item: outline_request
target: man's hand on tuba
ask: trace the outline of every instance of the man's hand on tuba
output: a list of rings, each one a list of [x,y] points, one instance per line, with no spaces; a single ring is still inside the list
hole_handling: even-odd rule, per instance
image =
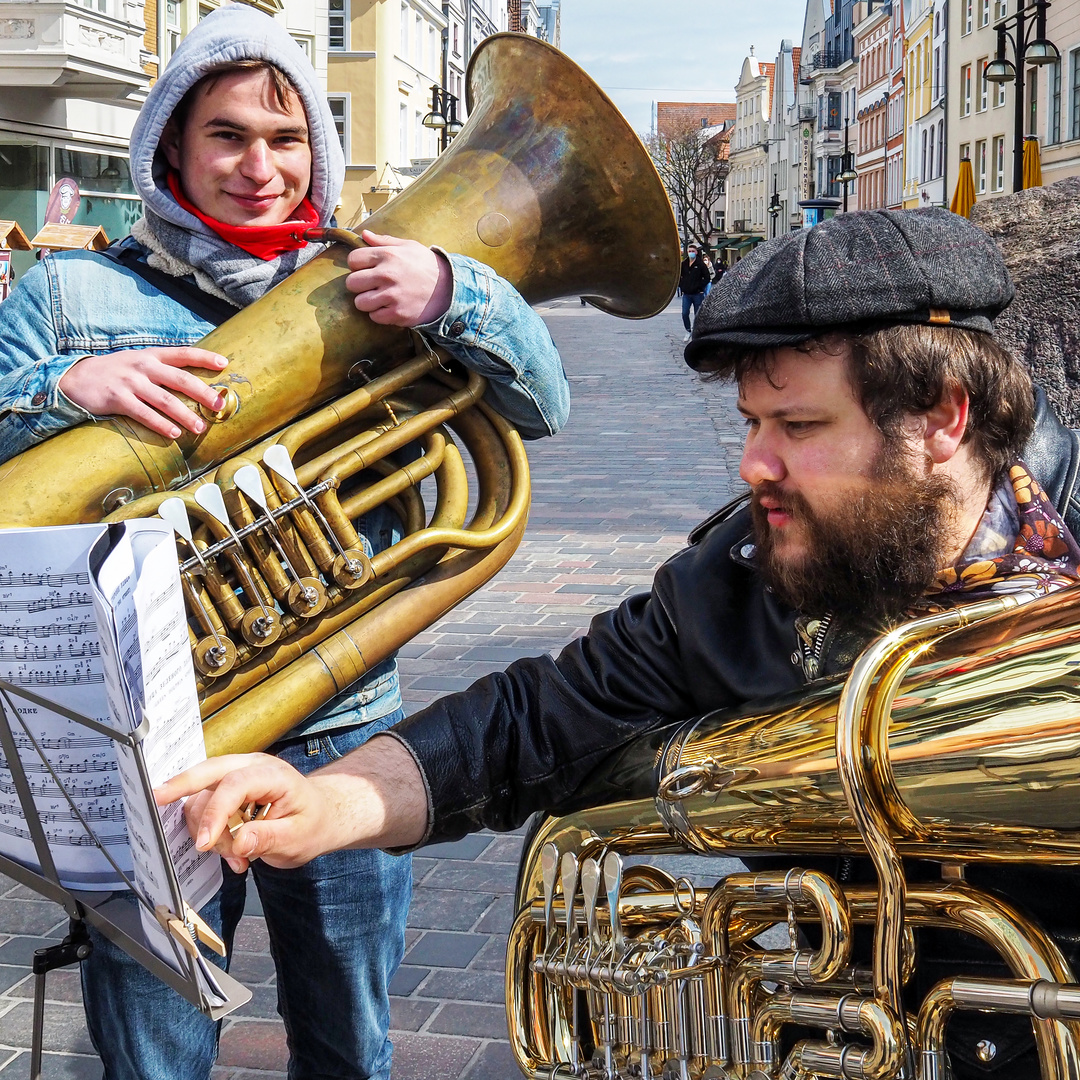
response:
[[[346,288],[355,295],[355,304],[359,311],[367,312],[375,323],[405,327],[424,325],[441,317],[449,308],[453,291],[453,273],[446,257],[415,241],[377,234],[365,229],[361,235],[367,246],[354,249],[348,254],[348,265],[352,271],[346,279]]]
[[[306,777],[278,758],[263,754],[230,755],[208,759],[161,785],[154,793],[160,806],[188,796],[185,811],[188,827],[200,850],[214,849],[226,859],[233,870],[241,873],[253,859],[261,858],[275,867],[297,867],[324,853],[344,848],[413,846],[423,838],[427,825],[427,800],[423,780],[411,755],[396,739],[375,737],[366,745]],[[230,820],[249,805],[270,806],[265,816],[230,829]]]

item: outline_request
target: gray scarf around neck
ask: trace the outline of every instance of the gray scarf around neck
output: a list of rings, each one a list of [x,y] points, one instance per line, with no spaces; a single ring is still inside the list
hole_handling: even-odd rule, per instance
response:
[[[167,221],[146,206],[143,217],[132,230],[132,236],[151,251],[150,264],[174,276],[194,275],[198,285],[205,291],[223,298],[242,309],[327,248],[323,243],[310,243],[296,251],[288,251],[268,261],[255,257],[209,230],[197,233]]]

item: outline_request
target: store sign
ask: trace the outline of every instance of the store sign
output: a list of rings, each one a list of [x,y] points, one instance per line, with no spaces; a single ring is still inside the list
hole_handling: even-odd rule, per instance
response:
[[[801,202],[811,198],[811,187],[812,137],[812,128],[808,125],[804,125],[801,132],[800,177],[799,196]]]

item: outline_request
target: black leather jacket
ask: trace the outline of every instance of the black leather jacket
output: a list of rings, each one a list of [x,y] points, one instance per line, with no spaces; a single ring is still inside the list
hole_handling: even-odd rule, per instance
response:
[[[656,776],[641,762],[663,739],[665,729],[708,712],[799,689],[811,678],[840,674],[849,667],[865,640],[840,625],[829,626],[815,660],[800,646],[795,613],[766,592],[754,568],[748,509],[737,502],[714,515],[692,532],[689,545],[658,569],[651,589],[594,618],[588,635],[569,644],[556,659],[546,656],[519,661],[405,720],[391,732],[410,748],[423,772],[430,796],[429,842],[455,838],[480,828],[513,829],[537,811],[557,814],[656,792]],[[1077,913],[1077,869],[1056,867],[972,866],[967,876],[974,885],[998,891],[1026,910],[1054,936],[1075,968],[1080,957],[1080,917]],[[1025,1018],[959,1014],[950,1022],[948,1045],[956,1078],[999,1076],[1014,1080],[1039,1076],[1029,1022]],[[1039,392],[1036,431],[1022,456],[1076,535],[1080,535],[1080,503],[1074,497],[1080,453],[1077,433],[1061,427]],[[1008,975],[986,947],[956,934],[930,930],[919,933],[920,958],[912,991],[914,1007],[937,978],[962,973]],[[841,880],[874,879],[868,865],[849,859],[815,863]],[[988,1037],[999,1051],[990,1063],[981,1062],[975,1046]],[[937,864],[907,868],[913,880],[939,875]]]

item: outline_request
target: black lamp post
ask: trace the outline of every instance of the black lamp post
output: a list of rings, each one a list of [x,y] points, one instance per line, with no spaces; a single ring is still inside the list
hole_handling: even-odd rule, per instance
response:
[[[844,149],[841,159],[841,171],[837,178],[843,187],[843,201],[842,208],[845,214],[848,210],[848,192],[849,184],[855,181],[858,175],[854,167],[854,155],[849,148],[849,122],[845,120],[844,135]]]
[[[984,76],[988,82],[1001,83],[1015,82],[1014,131],[1013,192],[1023,189],[1024,99],[1025,64],[1038,66],[1060,62],[1060,53],[1056,45],[1046,38],[1046,11],[1050,5],[1049,0],[1034,0],[1030,4],[1020,7],[1016,14],[996,24],[997,46],[995,58],[986,65]],[[1006,57],[1006,43],[1012,44],[1013,60]]]
[[[457,108],[458,98],[454,95],[434,84],[431,88],[432,96],[432,110],[422,118],[422,126],[440,131],[440,151],[445,151],[451,139],[460,132],[463,126],[457,116]]]
[[[778,218],[782,208],[777,189],[777,181],[774,176],[774,190],[767,211],[769,213],[771,221],[771,238],[775,238]]]

